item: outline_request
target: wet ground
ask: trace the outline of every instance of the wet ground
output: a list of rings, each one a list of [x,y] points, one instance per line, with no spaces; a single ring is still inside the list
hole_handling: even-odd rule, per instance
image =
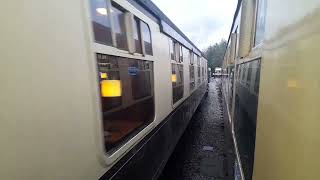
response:
[[[209,85],[208,94],[202,101],[189,124],[185,132],[181,138],[163,171],[160,180],[218,180],[229,179],[230,175],[227,170],[230,165],[233,161],[229,158],[233,156],[230,144],[231,140],[227,133],[225,119],[223,115],[223,109],[221,87],[221,79],[211,79]]]

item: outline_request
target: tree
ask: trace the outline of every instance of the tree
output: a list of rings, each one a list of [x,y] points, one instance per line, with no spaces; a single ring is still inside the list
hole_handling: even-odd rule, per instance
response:
[[[227,41],[223,39],[218,43],[214,43],[216,44],[210,46],[203,51],[204,56],[207,58],[208,62],[208,67],[210,67],[213,71],[215,68],[216,67],[221,67],[224,57],[225,52],[227,45]]]

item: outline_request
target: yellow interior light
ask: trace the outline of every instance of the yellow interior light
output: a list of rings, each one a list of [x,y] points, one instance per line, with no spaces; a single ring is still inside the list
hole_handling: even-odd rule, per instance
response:
[[[100,82],[101,86],[101,96],[104,97],[120,97],[122,92],[121,91],[121,81],[119,80],[104,80]]]
[[[177,78],[176,74],[172,74],[171,78],[172,82],[177,82]]]
[[[288,88],[297,88],[298,86],[298,82],[295,80],[288,80],[287,83]]]
[[[108,77],[107,74],[108,73],[100,73],[100,78],[102,79],[106,79]]]

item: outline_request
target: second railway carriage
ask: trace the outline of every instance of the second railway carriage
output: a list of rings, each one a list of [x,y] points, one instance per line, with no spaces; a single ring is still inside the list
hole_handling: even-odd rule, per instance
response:
[[[230,121],[236,153],[235,179],[277,180],[310,179],[319,179],[319,167],[320,137],[318,131],[320,126],[319,95],[320,90],[319,77],[320,17],[320,2],[316,0],[301,1],[297,0],[239,0],[229,38],[223,66],[224,72],[229,75],[223,79],[223,90],[225,99],[226,115]]]
[[[1,141],[0,166],[0,179],[100,179],[156,179],[160,173],[206,91],[207,87],[207,61],[195,45],[149,0],[85,0],[51,1],[33,0],[24,2],[18,1],[8,1],[1,4],[0,19],[1,24],[0,63],[1,100],[0,117]]]

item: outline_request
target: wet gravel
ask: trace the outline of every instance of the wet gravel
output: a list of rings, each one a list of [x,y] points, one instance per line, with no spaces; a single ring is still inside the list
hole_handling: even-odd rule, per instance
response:
[[[165,167],[159,179],[162,180],[219,180],[226,179],[225,166],[225,160],[229,150],[225,146],[226,142],[225,125],[223,115],[223,110],[221,90],[221,79],[211,79],[208,90],[208,94],[204,98],[198,108],[188,126],[185,132],[181,138]]]

